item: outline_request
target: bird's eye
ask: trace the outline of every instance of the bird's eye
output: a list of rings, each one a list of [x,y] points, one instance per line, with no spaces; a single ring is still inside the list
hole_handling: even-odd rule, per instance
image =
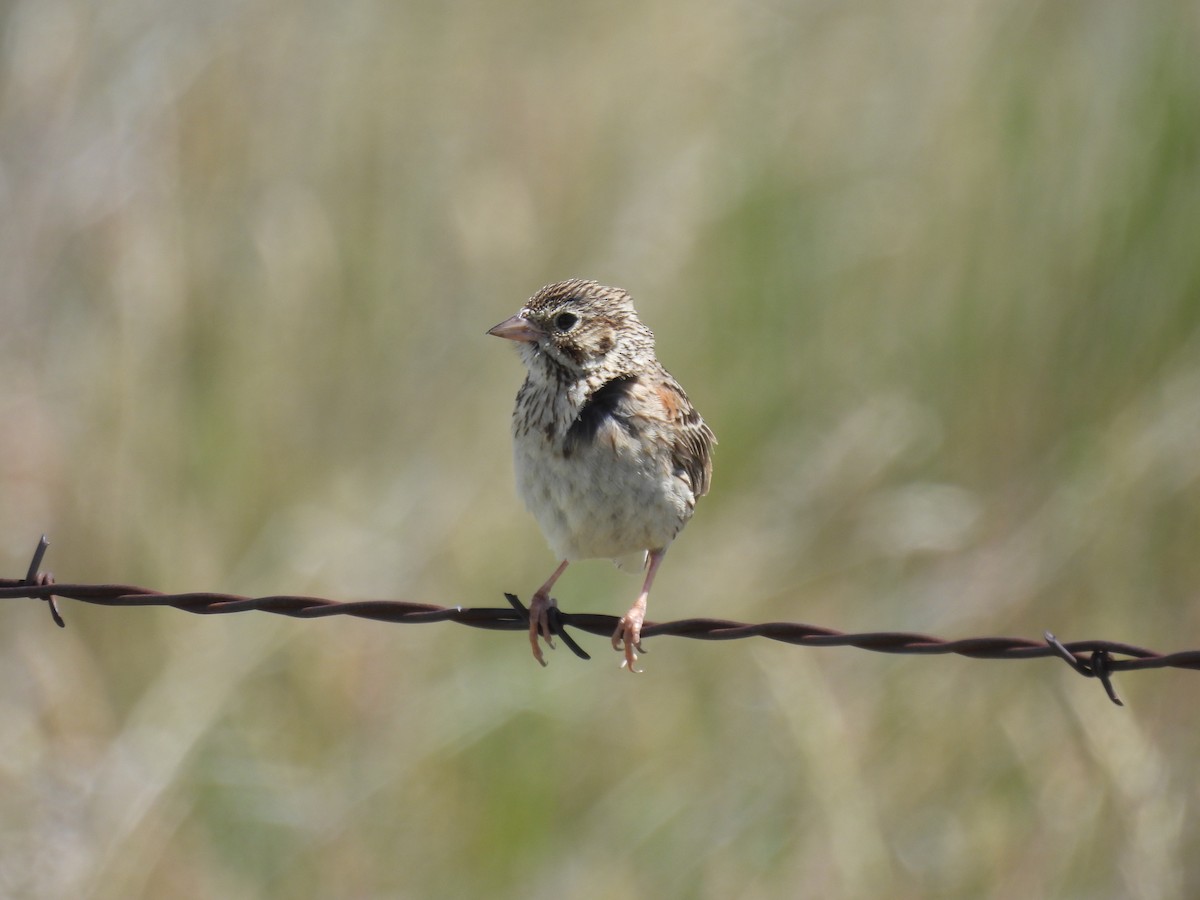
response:
[[[578,317],[570,312],[561,312],[555,318],[553,324],[557,331],[564,332],[568,331],[576,325],[578,321]]]

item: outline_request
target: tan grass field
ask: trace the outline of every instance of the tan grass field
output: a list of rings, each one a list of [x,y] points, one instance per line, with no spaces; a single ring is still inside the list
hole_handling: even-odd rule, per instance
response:
[[[806,621],[842,630],[1116,639],[1164,651],[1200,648],[1200,7],[1175,0],[824,2],[515,3],[9,0],[0,18],[0,576],[21,577],[39,533],[54,542],[46,564],[63,581],[497,606],[507,589],[528,597],[554,562],[512,487],[508,419],[522,369],[509,348],[483,334],[542,284],[578,275],[628,287],[670,367],[719,436],[713,490],[662,566],[648,617]],[[540,670],[522,637],[457,628],[63,605],[65,632],[29,599],[0,609],[0,897],[75,898],[1188,898],[1200,895],[1200,673],[1169,670],[1118,675],[1124,710],[1058,661],[998,662],[801,649],[763,641],[648,640],[644,676],[629,677],[603,639],[583,637],[590,664],[559,649]],[[621,614],[638,581],[595,561],[572,567],[557,589],[566,610]]]

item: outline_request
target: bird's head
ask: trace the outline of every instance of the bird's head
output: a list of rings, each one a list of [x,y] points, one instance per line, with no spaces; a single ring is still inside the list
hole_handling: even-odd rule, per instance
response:
[[[516,341],[526,366],[534,373],[541,367],[558,376],[576,377],[598,371],[616,376],[631,370],[653,355],[653,334],[639,319],[629,295],[622,289],[601,285],[594,281],[574,279],[544,286],[513,316],[489,330],[488,334]]]

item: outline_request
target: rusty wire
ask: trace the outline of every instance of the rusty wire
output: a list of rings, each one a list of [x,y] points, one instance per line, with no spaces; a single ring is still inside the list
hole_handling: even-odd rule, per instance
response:
[[[792,622],[744,623],[725,619],[694,618],[662,623],[645,622],[641,637],[672,636],[704,640],[732,640],[758,636],[794,645],[814,647],[852,647],[882,653],[930,655],[955,654],[974,659],[1019,660],[1058,656],[1082,676],[1099,679],[1112,703],[1123,705],[1110,681],[1112,673],[1165,667],[1200,670],[1200,649],[1163,654],[1128,644],[1103,640],[1061,642],[1047,630],[1042,641],[1004,637],[983,637],[949,640],[917,633],[893,632],[845,633],[828,628]],[[49,541],[42,535],[25,579],[0,579],[0,599],[26,598],[46,600],[56,625],[66,627],[54,598],[60,597],[103,606],[126,607],[165,606],[196,614],[234,613],[254,610],[299,618],[317,618],[342,615],[394,623],[455,622],[477,628],[506,631],[529,631],[528,610],[514,594],[505,593],[510,607],[453,607],[393,600],[339,601],[307,596],[277,595],[254,598],[214,592],[163,593],[142,587],[118,584],[56,584],[52,575],[39,570]],[[567,613],[551,607],[550,628],[580,658],[591,659],[566,631],[568,627],[607,638],[614,630],[619,618],[607,614]]]

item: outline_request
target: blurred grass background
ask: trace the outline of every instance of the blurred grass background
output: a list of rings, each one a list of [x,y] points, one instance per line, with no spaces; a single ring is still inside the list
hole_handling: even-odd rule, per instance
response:
[[[583,275],[630,288],[673,370],[720,437],[713,490],[662,568],[649,616],[803,620],[843,629],[1114,638],[1165,650],[1200,647],[1200,15],[1191,2],[917,2],[515,3],[11,0],[0,15],[0,560],[18,578],[43,530],[59,580],[488,605],[541,584],[554,562],[511,486],[508,417],[522,371],[510,348],[483,335],[543,283]],[[596,638],[588,665],[559,650],[541,671],[521,639],[454,628],[98,609],[65,602],[66,632],[27,600],[6,604],[0,639],[0,895],[18,897],[1194,897],[1200,892],[1197,675],[1168,671],[1118,677],[1123,711],[1060,664],[900,658],[749,642],[650,641],[644,677],[630,678]],[[638,583],[601,562],[575,566],[559,585],[569,610],[621,613]]]

